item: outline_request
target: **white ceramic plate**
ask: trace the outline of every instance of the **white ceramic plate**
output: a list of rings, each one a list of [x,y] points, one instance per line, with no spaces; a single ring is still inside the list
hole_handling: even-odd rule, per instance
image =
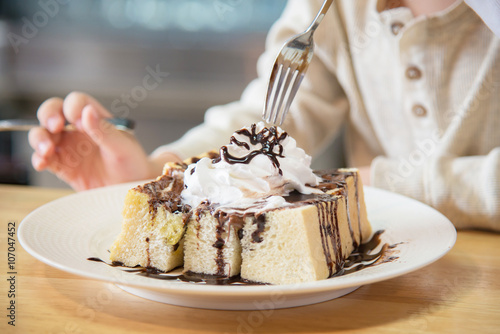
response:
[[[58,269],[90,278],[114,283],[124,290],[147,299],[176,305],[203,308],[241,310],[286,308],[325,301],[342,296],[364,285],[388,279],[414,271],[437,260],[452,248],[456,239],[456,230],[447,218],[433,209],[417,201],[390,192],[368,187],[364,189],[369,218],[375,231],[383,228],[382,241],[391,244],[400,243],[397,247],[399,259],[367,268],[354,273],[321,281],[292,285],[270,286],[218,286],[159,280],[124,272],[122,268],[114,268],[98,262],[87,261],[88,257],[97,257],[109,261],[108,249],[121,229],[121,212],[126,193],[134,184],[124,184],[77,193],[51,202],[30,213],[21,223],[18,232],[19,241],[26,251],[39,260]]]

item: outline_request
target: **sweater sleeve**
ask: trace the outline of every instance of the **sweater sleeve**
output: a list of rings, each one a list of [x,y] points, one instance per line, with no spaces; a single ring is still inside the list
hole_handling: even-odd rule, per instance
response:
[[[397,192],[414,198],[432,206],[449,218],[457,228],[476,228],[500,231],[500,147],[496,147],[484,156],[465,156],[459,157],[446,154],[437,154],[425,160],[426,148],[414,152],[406,159],[395,160],[384,157],[377,157],[372,164],[372,182],[374,186]],[[433,149],[429,145],[428,150]]]
[[[258,78],[251,82],[244,91],[240,100],[226,105],[212,107],[205,112],[204,123],[190,130],[178,140],[170,144],[160,147],[153,152],[152,156],[165,152],[173,152],[183,159],[216,149],[227,143],[232,133],[239,128],[260,121],[270,73],[276,57],[284,42],[293,36],[305,30],[322,4],[321,0],[306,1],[298,0],[290,0],[279,20],[274,24],[269,33],[266,42],[266,50],[259,59],[257,66]],[[282,127],[289,133],[308,154],[313,155],[321,151],[335,136],[347,113],[348,103],[343,91],[334,75],[332,67],[325,63],[331,64],[331,54],[322,50],[321,36],[328,37],[328,24],[340,24],[331,13],[329,18],[324,20],[316,33],[319,38],[315,38],[317,45],[315,54],[288,115]]]

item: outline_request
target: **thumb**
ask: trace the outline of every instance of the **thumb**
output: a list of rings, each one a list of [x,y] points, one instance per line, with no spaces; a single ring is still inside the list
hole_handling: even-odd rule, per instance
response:
[[[81,120],[82,120],[82,127],[86,134],[90,136],[93,141],[98,145],[100,149],[113,152],[119,151],[123,144],[124,134],[118,130],[110,123],[91,105],[88,105],[83,108]]]

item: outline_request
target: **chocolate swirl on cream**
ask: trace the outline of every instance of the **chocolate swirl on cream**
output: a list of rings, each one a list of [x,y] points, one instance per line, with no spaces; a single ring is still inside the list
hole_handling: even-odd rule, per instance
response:
[[[220,152],[220,157],[212,161],[217,164],[222,158],[229,164],[243,163],[248,165],[255,157],[261,154],[269,158],[272,163],[278,170],[280,175],[283,175],[278,157],[284,158],[283,153],[284,149],[281,143],[287,136],[286,131],[279,134],[277,128],[274,126],[270,128],[264,128],[259,132],[256,131],[256,124],[252,124],[250,132],[247,128],[236,131],[235,134],[246,136],[252,145],[260,145],[260,149],[253,150],[245,156],[239,157],[232,155],[228,152],[228,147],[226,146],[221,147]],[[233,135],[230,140],[230,143],[244,148],[248,150],[251,149],[249,144],[238,140]],[[278,152],[275,152],[275,148],[277,148]]]
[[[194,207],[205,201],[220,208],[232,208],[258,210],[276,208],[288,205],[283,197],[294,191],[304,194],[321,193],[319,189],[313,188],[318,184],[319,180],[310,167],[311,159],[297,144],[295,140],[279,127],[268,127],[261,122],[234,132],[228,145],[222,146],[219,157],[215,159],[203,158],[195,164],[189,165],[184,175],[184,183],[186,187],[181,194],[184,203]]]

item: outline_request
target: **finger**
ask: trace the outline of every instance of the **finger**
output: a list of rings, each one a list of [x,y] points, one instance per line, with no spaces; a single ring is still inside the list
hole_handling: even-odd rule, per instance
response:
[[[64,100],[63,107],[63,111],[64,115],[68,121],[76,126],[80,130],[82,130],[81,123],[82,112],[84,108],[88,105],[92,106],[100,116],[108,118],[112,116],[99,102],[89,95],[84,93],[78,92],[71,92]]]
[[[35,151],[38,156],[46,158],[54,154],[55,150],[55,140],[57,136],[52,135],[47,129],[41,127],[37,127],[30,130],[28,134],[28,140],[30,145]]]
[[[40,121],[41,125],[53,133],[58,133],[64,130],[65,120],[63,112],[63,100],[59,98],[50,98],[41,104],[37,112],[37,117]]]
[[[36,171],[43,171],[45,170],[49,171],[55,175],[60,179],[69,184],[73,187],[73,175],[71,175],[71,171],[73,168],[64,165],[59,159],[56,154],[48,158],[40,156],[35,151],[32,156],[32,165]]]
[[[32,155],[32,159],[31,159],[33,167],[36,171],[41,171],[45,170],[48,166],[48,162],[47,159],[46,159],[35,152]]]
[[[118,130],[108,122],[105,119],[93,106],[89,104],[82,110],[82,128],[101,149],[114,152],[119,151],[123,144],[124,137],[124,133]]]

